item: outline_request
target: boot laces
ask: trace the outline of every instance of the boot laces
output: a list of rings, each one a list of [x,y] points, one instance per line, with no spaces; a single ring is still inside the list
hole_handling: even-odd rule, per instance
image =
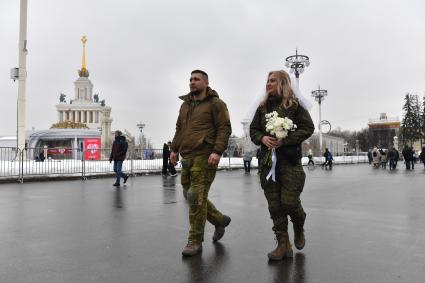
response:
[[[187,244],[187,247],[191,247],[197,245],[197,242],[192,240],[189,240]]]

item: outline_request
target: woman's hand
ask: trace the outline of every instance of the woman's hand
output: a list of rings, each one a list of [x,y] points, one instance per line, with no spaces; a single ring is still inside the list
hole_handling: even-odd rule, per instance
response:
[[[283,142],[283,139],[277,139],[276,142],[276,147],[274,148],[280,148],[278,147],[282,146]]]
[[[261,138],[261,142],[269,149],[276,148],[278,144],[279,140],[276,139],[276,138],[268,136],[264,136]]]

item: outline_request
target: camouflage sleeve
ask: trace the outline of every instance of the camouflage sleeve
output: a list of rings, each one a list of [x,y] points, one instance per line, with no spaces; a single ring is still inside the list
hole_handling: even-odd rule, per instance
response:
[[[218,103],[214,103],[213,115],[214,123],[217,133],[215,144],[213,150],[214,153],[221,155],[227,148],[230,135],[232,131],[230,119],[228,110],[226,104],[222,101],[218,99]]]
[[[179,113],[179,114],[178,118],[177,118],[175,135],[174,135],[170,149],[170,151],[175,152],[177,153],[179,150],[179,141],[181,138],[181,107]]]
[[[263,129],[261,123],[261,112],[260,107],[259,107],[256,112],[252,121],[250,125],[250,137],[253,143],[257,145],[261,145],[261,139],[265,134],[264,132],[263,134]]]
[[[295,131],[289,132],[288,136],[287,137],[283,139],[283,144],[281,145],[296,145],[301,143],[312,135],[314,131],[314,125],[310,115],[308,111],[303,108],[304,107],[299,106],[294,123],[297,125],[297,129]]]

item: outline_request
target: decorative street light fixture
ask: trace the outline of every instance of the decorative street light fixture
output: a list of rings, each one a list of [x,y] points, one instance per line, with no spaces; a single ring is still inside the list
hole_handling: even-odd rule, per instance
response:
[[[328,93],[327,94],[327,90],[320,89],[320,84],[319,87],[317,90],[312,91],[312,95],[318,103],[319,105],[319,146],[321,154],[322,152],[322,132],[321,127],[322,123],[321,112],[321,104],[323,100],[324,100]]]
[[[310,64],[309,57],[305,55],[299,55],[297,49],[296,50],[296,54],[291,56],[287,57],[285,61],[286,61],[285,66],[289,68],[290,68],[290,73],[295,73],[297,88],[299,88],[299,75],[304,72],[305,68],[309,66]]]

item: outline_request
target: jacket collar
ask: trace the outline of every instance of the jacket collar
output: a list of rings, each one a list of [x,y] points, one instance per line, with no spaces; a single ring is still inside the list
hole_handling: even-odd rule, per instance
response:
[[[209,87],[207,87],[206,96],[202,101],[205,100],[209,99],[211,97],[219,97],[217,92]],[[191,93],[189,93],[185,95],[179,97],[180,99],[186,102],[191,102],[189,101],[193,100],[193,95],[192,97]]]

